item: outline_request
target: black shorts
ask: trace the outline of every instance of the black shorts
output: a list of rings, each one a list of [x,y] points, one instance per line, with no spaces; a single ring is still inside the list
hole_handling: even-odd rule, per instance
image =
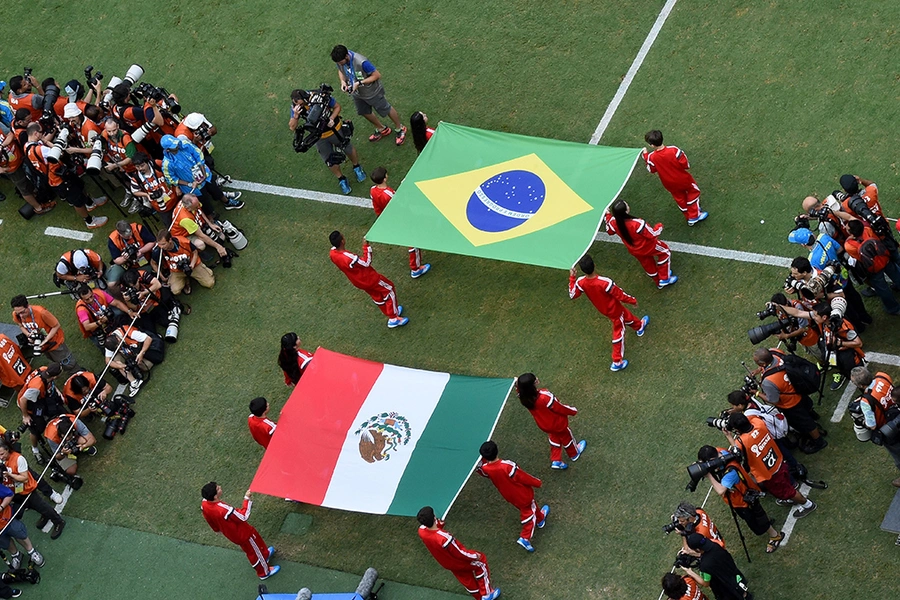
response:
[[[76,208],[84,207],[87,203],[87,199],[84,193],[84,185],[80,178],[76,177],[65,177],[61,185],[52,188],[58,197],[72,206]]]
[[[803,434],[807,434],[817,428],[817,424],[812,415],[809,407],[806,406],[807,402],[811,405],[811,401],[806,396],[800,403],[791,408],[784,409],[780,409],[784,415],[790,427]]]
[[[752,503],[749,507],[743,508],[734,508],[735,512],[744,520],[755,535],[764,535],[772,524],[772,522],[759,502]]]

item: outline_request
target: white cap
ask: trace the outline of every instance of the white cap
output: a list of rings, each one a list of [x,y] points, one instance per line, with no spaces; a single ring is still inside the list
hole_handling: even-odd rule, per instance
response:
[[[64,110],[64,118],[73,118],[82,115],[82,110],[78,107],[76,103],[70,102],[65,105]]]
[[[182,122],[190,129],[195,129],[201,126],[206,120],[203,114],[194,112],[189,114],[185,116]]]

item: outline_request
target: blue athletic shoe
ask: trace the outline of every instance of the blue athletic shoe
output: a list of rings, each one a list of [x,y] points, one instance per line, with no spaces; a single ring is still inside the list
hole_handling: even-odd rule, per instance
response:
[[[692,226],[704,220],[709,216],[708,212],[704,211],[699,214],[699,216],[695,219],[689,219],[688,222],[688,226]]]
[[[529,552],[534,552],[535,550],[533,546],[530,541],[520,537],[517,541],[517,543]]]
[[[398,305],[398,310],[397,312],[398,316],[402,315],[403,310],[403,306],[402,305]]]
[[[611,365],[610,370],[614,372],[620,371],[626,368],[628,364],[628,359],[624,359],[619,362],[613,362]]]
[[[643,336],[648,325],[650,321],[649,315],[644,315],[641,319],[642,326],[636,331],[636,335],[639,337]]]
[[[415,279],[416,278],[420,277],[426,273],[430,270],[431,266],[430,264],[423,264],[420,268],[415,270],[411,270],[411,277]]]
[[[267,562],[271,560],[274,555],[276,551],[275,547],[273,546],[269,546],[268,549],[268,553],[269,553],[268,557]]]
[[[388,325],[387,323],[388,328],[395,328],[403,326],[407,324],[409,320],[407,317],[399,317],[393,318],[388,320]]]
[[[270,566],[268,571],[266,575],[259,578],[261,580],[265,580],[279,572],[281,567],[278,565],[274,566]]]
[[[499,588],[495,588],[493,592],[487,595],[483,596],[482,595],[482,600],[495,600],[500,597],[501,593],[501,591]]]
[[[672,275],[667,279],[660,281],[658,285],[658,289],[662,289],[667,286],[674,284],[678,281],[678,277],[676,275]]]
[[[581,441],[577,443],[577,447],[578,451],[577,455],[571,458],[573,462],[578,460],[584,451],[584,450],[586,446],[586,440],[581,440]]]
[[[339,186],[341,190],[345,195],[349,195],[352,191],[350,186],[346,178],[341,178],[343,179],[339,179]]]
[[[366,174],[361,165],[354,167],[353,171],[356,176],[358,182],[363,182],[366,178]]]
[[[541,521],[537,523],[537,528],[543,528],[550,513],[550,509],[549,505],[544,505],[541,510],[542,510],[544,517]]]
[[[568,466],[565,462],[561,461],[552,461],[551,465],[551,469],[562,470],[564,470],[568,468]]]

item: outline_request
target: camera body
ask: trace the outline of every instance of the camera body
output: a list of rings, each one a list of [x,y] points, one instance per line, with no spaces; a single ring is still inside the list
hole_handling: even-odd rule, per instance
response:
[[[104,76],[102,72],[98,70],[94,74],[93,72],[94,68],[93,65],[88,65],[84,70],[85,79],[87,84],[88,88],[92,88],[103,79]]]
[[[183,257],[178,259],[176,263],[177,268],[187,277],[191,277],[193,269],[192,268],[190,259],[186,257]]]
[[[679,552],[676,556],[674,563],[674,567],[689,568],[695,568],[699,566],[700,562],[700,558],[686,553]]]
[[[687,466],[687,470],[691,481],[688,485],[687,489],[692,492],[696,490],[697,484],[709,473],[716,474],[723,473],[728,463],[732,461],[741,459],[741,455],[733,448],[727,452],[707,461],[698,461]]]

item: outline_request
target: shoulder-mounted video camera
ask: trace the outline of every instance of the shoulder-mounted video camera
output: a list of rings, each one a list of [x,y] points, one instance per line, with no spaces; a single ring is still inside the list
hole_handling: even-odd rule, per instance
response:
[[[307,106],[300,114],[304,119],[304,124],[296,129],[293,145],[295,152],[304,153],[316,144],[325,132],[331,130],[340,142],[339,147],[344,148],[349,145],[353,130],[353,125],[348,120],[342,123],[339,116],[331,128],[328,124],[331,114],[330,107],[333,89],[330,85],[323,83],[317,90],[301,90],[301,97]]]

